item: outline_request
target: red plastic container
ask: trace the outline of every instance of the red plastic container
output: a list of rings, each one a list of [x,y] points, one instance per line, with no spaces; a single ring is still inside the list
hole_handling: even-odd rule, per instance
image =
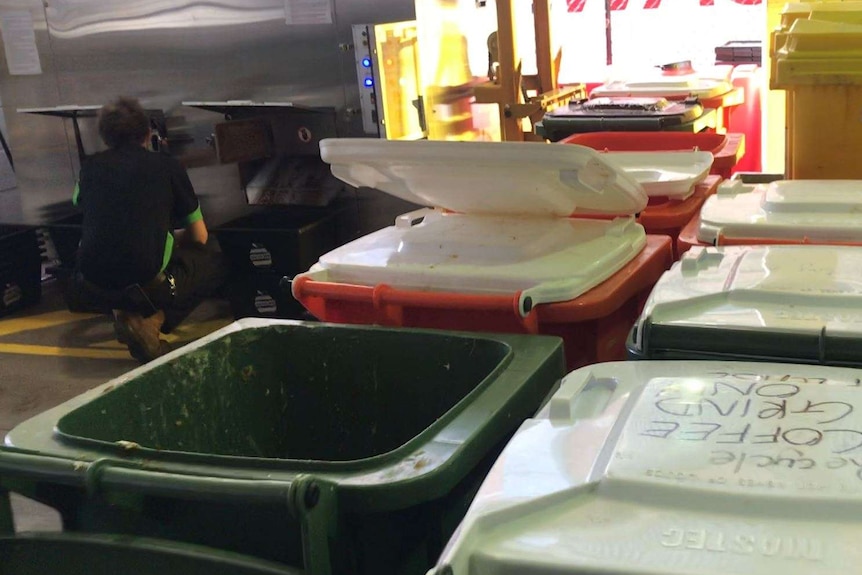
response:
[[[678,248],[678,239],[682,232],[692,219],[696,219],[703,204],[709,196],[715,193],[722,179],[718,176],[709,176],[702,182],[696,186],[693,194],[683,201],[675,201],[659,198],[651,198],[649,204],[645,210],[639,214],[637,220],[644,228],[648,234],[665,235],[671,237],[674,250],[674,260],[678,260],[683,251]]]
[[[858,247],[862,246],[859,242],[845,241],[824,241],[819,239],[813,240],[806,236],[799,238],[769,238],[763,237],[729,238],[720,234],[715,245],[720,246],[770,245],[811,245],[848,246]],[[688,228],[684,237],[678,240],[680,242],[685,242],[685,252],[693,246],[700,246],[705,247],[711,245],[696,240],[696,234],[692,240],[692,237]],[[699,219],[696,217],[694,223],[699,224]]]
[[[728,132],[745,133],[746,150],[745,154],[737,164],[734,171],[743,172],[747,171],[758,172],[762,170],[762,134],[761,95],[762,71],[759,66],[753,64],[737,65],[732,72],[732,81],[734,85],[744,91],[744,103],[732,109],[727,126]]]
[[[559,143],[580,145],[603,151],[649,151],[653,152],[670,151],[689,151],[695,149],[711,152],[715,158],[711,172],[726,179],[731,177],[734,168],[746,152],[746,140],[744,134],[735,133],[721,134],[705,132],[695,133],[673,132],[595,132],[591,133],[575,134],[564,139]]]
[[[525,318],[518,311],[518,293],[513,296],[479,295],[396,289],[386,285],[364,286],[315,281],[307,277],[299,277],[293,282],[293,294],[315,317],[328,322],[445,329],[454,330],[557,335],[564,340],[567,365],[569,370],[593,363],[625,359],[625,344],[628,334],[653,286],[673,262],[671,239],[665,236],[647,236],[647,243],[643,250],[610,278],[575,299],[563,302],[536,305]]]
[[[743,88],[735,86],[732,90],[715,98],[705,99],[701,100],[705,107],[712,108],[720,111],[718,124],[716,130],[721,133],[725,133],[731,124],[730,119],[736,108],[744,104],[745,100],[745,92]]]
[[[399,216],[393,224],[325,253],[312,268],[294,278],[291,288],[294,298],[322,321],[455,330],[558,335],[563,339],[569,369],[595,362],[625,359],[625,340],[654,284],[674,261],[671,238],[647,235],[634,216],[648,207],[647,190],[606,155],[584,146],[541,146],[529,143],[502,143],[336,139],[321,141],[321,157],[332,166],[333,174],[354,185],[366,185],[428,207]]]
[[[683,228],[678,235],[676,242],[675,251],[678,257],[680,257],[694,246],[707,246],[707,244],[698,240],[697,232],[700,226],[700,215],[698,211],[692,218]]]
[[[749,245],[823,245],[846,246],[862,246],[859,242],[855,242],[812,240],[808,237],[794,238],[770,238],[758,237],[730,238],[720,234],[715,245],[720,246]],[[695,246],[705,247],[712,245],[697,240],[697,232],[700,225],[700,218],[698,214],[684,228],[677,239],[676,249],[680,256]]]

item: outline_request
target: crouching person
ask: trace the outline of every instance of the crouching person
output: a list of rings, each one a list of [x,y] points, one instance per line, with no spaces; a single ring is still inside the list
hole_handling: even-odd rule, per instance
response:
[[[178,161],[166,155],[149,151],[151,134],[149,117],[138,101],[130,98],[120,98],[100,109],[97,130],[109,149],[86,158],[72,200],[83,212],[82,235],[75,276],[76,288],[112,307],[117,340],[127,345],[132,356],[144,363],[170,351],[169,345],[160,336],[169,332],[189,314],[202,298],[215,294],[225,282],[228,268],[221,253],[207,248],[208,232],[197,197],[186,171]]]

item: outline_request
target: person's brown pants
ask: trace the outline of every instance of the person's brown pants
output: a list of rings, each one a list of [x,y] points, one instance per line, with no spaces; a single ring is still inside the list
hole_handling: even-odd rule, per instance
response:
[[[155,286],[147,286],[143,289],[154,305],[158,308],[164,310],[166,318],[161,331],[168,334],[186,318],[200,302],[204,298],[218,295],[225,285],[229,271],[227,260],[221,252],[217,252],[200,245],[195,244],[187,246],[178,246],[174,251],[170,261],[163,272],[174,279],[173,295],[169,281],[164,281]]]

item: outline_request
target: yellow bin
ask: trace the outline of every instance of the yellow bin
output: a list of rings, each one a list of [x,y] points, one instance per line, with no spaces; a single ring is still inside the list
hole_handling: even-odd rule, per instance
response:
[[[836,22],[800,19],[793,23],[775,52],[771,71],[770,88],[787,90],[786,175],[792,179],[862,179],[862,163],[858,155],[862,147],[862,26]]]

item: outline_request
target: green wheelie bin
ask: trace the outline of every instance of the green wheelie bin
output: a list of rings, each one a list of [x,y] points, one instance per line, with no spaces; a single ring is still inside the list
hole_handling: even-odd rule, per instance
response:
[[[114,575],[118,573],[141,575],[302,575],[302,571],[275,563],[193,545],[120,535],[73,534],[58,533],[34,533],[10,537],[0,537],[0,575],[41,575],[48,573],[55,575]]]
[[[58,509],[66,531],[129,534],[203,545],[303,568],[309,575],[383,573],[421,574],[431,566],[467,508],[491,464],[514,431],[544,403],[565,372],[561,339],[551,337],[351,326],[278,320],[244,319],[33,418],[12,429],[0,451],[0,486]]]

